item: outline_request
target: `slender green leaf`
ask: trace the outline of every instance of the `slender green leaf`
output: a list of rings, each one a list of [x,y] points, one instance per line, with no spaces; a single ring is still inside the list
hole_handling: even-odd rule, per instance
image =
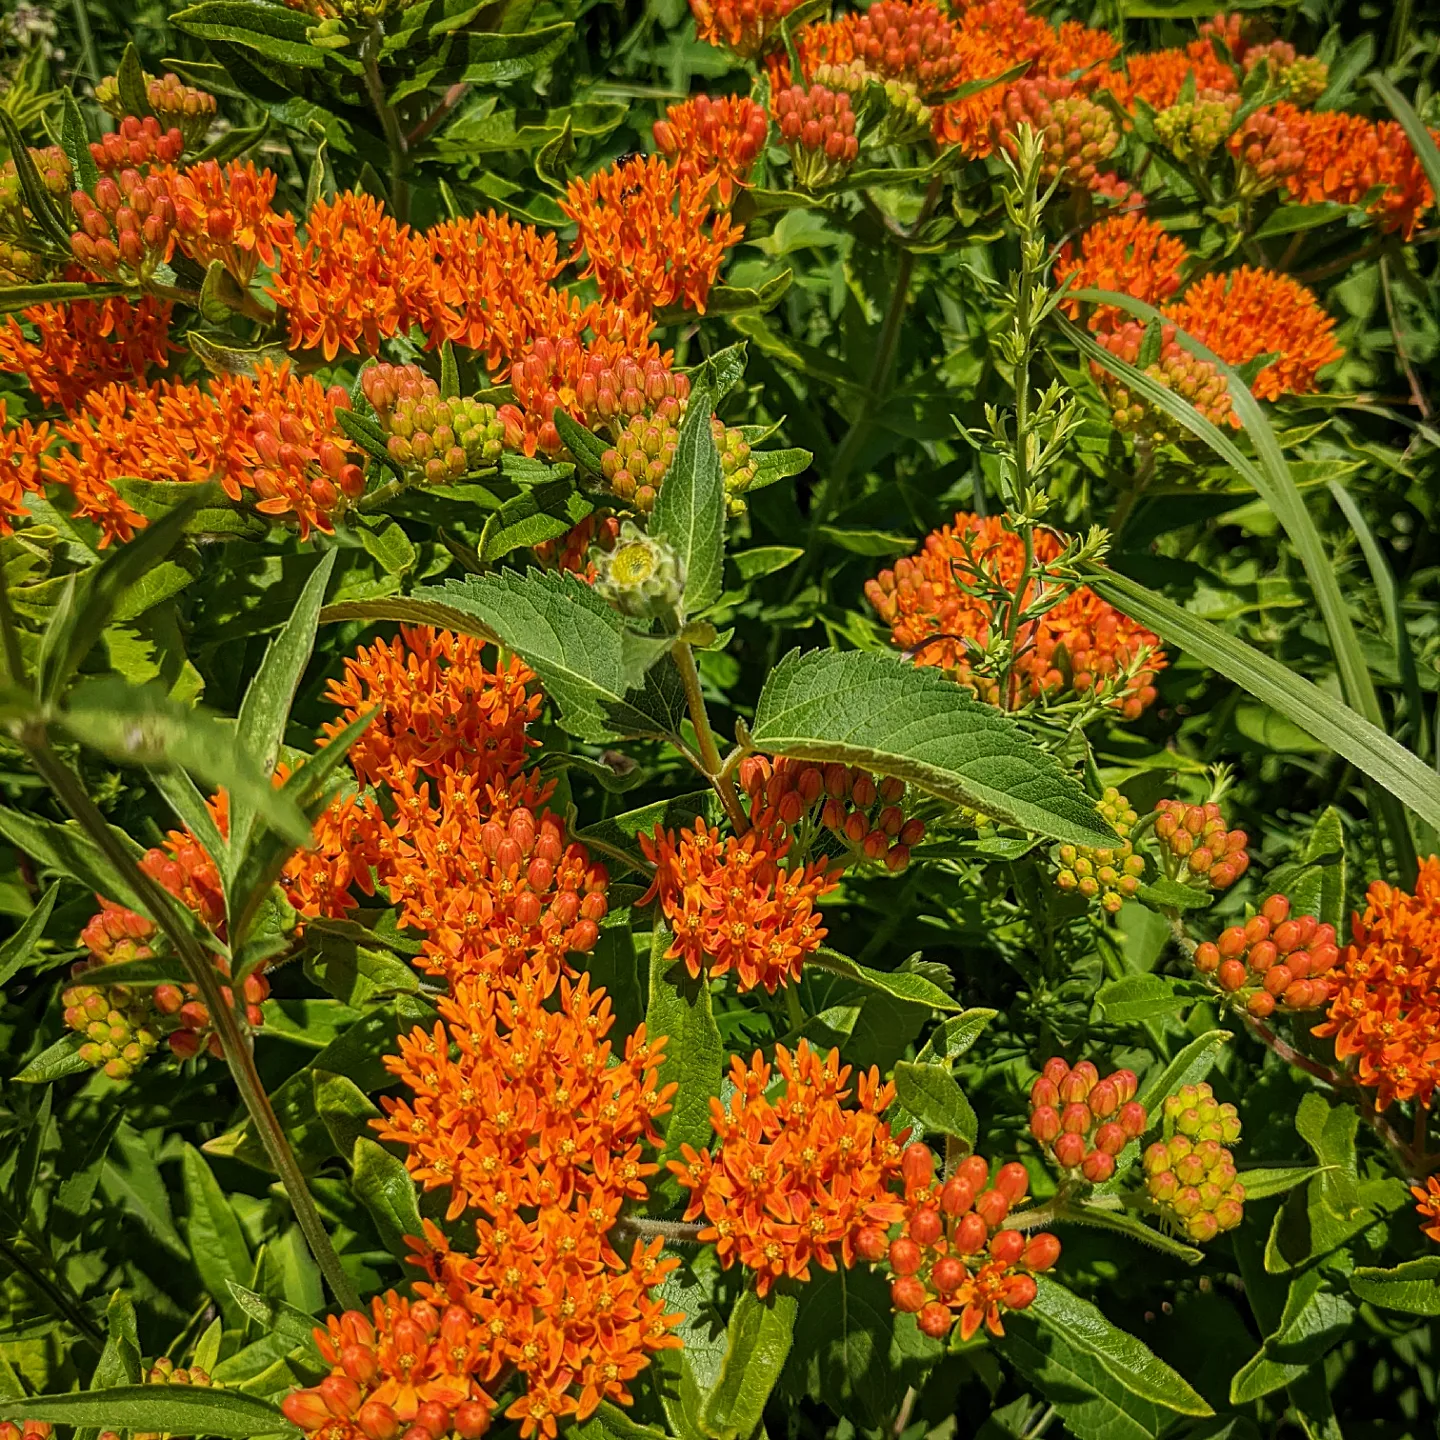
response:
[[[36,1084],[48,1084],[72,1074],[82,1073],[92,1068],[78,1053],[84,1041],[82,1036],[72,1033],[56,1041],[21,1070],[14,1078],[17,1083]]]
[[[84,119],[73,92],[67,89],[61,92],[62,116],[61,140],[62,146],[71,165],[74,188],[92,193],[98,177],[98,171],[89,147],[89,141]]]
[[[22,1422],[27,1419],[126,1431],[157,1431],[247,1440],[264,1435],[298,1435],[276,1406],[237,1391],[198,1387],[138,1385],[0,1401],[0,1420]]]
[[[1433,192],[1440,196],[1440,152],[1428,129],[1410,104],[1391,81],[1382,73],[1376,72],[1367,77],[1369,84],[1384,101],[1400,124],[1424,170]]]
[[[684,569],[684,611],[692,615],[703,611],[717,599],[722,589],[724,549],[725,505],[724,477],[710,424],[715,400],[707,389],[693,389],[680,429],[675,456],[661,486],[649,523],[650,534],[665,539],[675,551]]]
[[[853,980],[869,989],[876,990],[901,1000],[947,1012],[960,1012],[964,1007],[938,986],[920,975],[907,971],[879,971],[861,965],[852,959],[827,948],[821,948],[808,958],[807,965]]]
[[[182,1171],[188,1221],[187,1236],[192,1256],[205,1287],[230,1324],[237,1326],[242,1323],[242,1313],[233,1298],[229,1286],[252,1273],[253,1264],[238,1220],[206,1161],[192,1145],[183,1148]]]
[[[1351,1289],[1358,1298],[1381,1308],[1422,1316],[1440,1316],[1440,1255],[1428,1255],[1390,1269],[1358,1267],[1351,1276]]]
[[[1239,1172],[1239,1179],[1244,1188],[1246,1201],[1253,1202],[1286,1192],[1318,1175],[1323,1167],[1313,1166],[1295,1166],[1293,1167],[1259,1168]]]
[[[1115,839],[1076,780],[999,709],[972,701],[959,687],[932,668],[916,667],[898,658],[867,652],[791,651],[767,677],[750,734],[756,746],[768,753],[850,764],[902,780],[951,803],[977,809],[1006,822],[1065,842],[1102,847]]]
[[[700,1418],[702,1431],[713,1440],[748,1440],[760,1427],[765,1406],[780,1376],[792,1344],[798,1302],[794,1294],[773,1290],[763,1301],[748,1287],[736,1302],[729,1319],[727,1350],[718,1380],[704,1401]]]
[[[306,36],[311,24],[306,14],[267,4],[258,4],[251,0],[203,0],[199,4],[171,16],[171,23],[181,30],[198,38],[244,47],[264,58],[299,68],[324,68],[326,51],[309,45]]]
[[[0,986],[4,985],[29,959],[50,918],[59,888],[58,880],[47,889],[18,930],[0,945]]]
[[[297,1345],[313,1345],[313,1333],[319,1323],[315,1318],[283,1300],[262,1295],[231,1281],[229,1291],[239,1306],[249,1318],[269,1331],[279,1335]]]
[[[1229,1031],[1215,1030],[1206,1033],[1189,1042],[1170,1062],[1147,1078],[1141,1088],[1138,1099],[1152,1117],[1158,1117],[1159,1108],[1165,1099],[1183,1086],[1197,1084],[1204,1080],[1213,1066],[1221,1048],[1233,1039]]]
[[[355,1141],[353,1153],[353,1187],[356,1195],[370,1212],[384,1244],[398,1258],[405,1261],[413,1252],[405,1243],[405,1236],[420,1236],[423,1232],[414,1183],[404,1162],[373,1140],[361,1137]]]

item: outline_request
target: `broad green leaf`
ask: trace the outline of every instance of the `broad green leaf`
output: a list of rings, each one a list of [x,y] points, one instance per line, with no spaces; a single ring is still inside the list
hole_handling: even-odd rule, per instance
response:
[[[580,1424],[568,1426],[566,1430],[567,1440],[672,1440],[665,1431],[655,1426],[640,1423],[618,1405],[603,1401],[590,1417]]]
[[[652,1362],[657,1370],[656,1390],[670,1430],[678,1440],[707,1440],[700,1427],[700,1413],[705,1398],[718,1380],[727,1350],[727,1318],[717,1296],[721,1268],[710,1246],[681,1253],[681,1265],[669,1274],[656,1292],[668,1311],[685,1317],[673,1332],[682,1342],[680,1347],[657,1352]]]
[[[1217,1059],[1220,1049],[1232,1040],[1231,1032],[1214,1029],[1189,1042],[1168,1064],[1146,1078],[1137,1097],[1154,1121],[1158,1121],[1160,1106],[1165,1099],[1183,1086],[1197,1084],[1205,1079]]]
[[[915,537],[911,534],[901,534],[878,530],[844,529],[829,525],[820,527],[820,532],[827,541],[855,554],[876,557],[901,554],[915,549]]]
[[[106,1342],[89,1384],[92,1390],[141,1384],[142,1359],[134,1301],[126,1290],[118,1290],[111,1297],[106,1309]]]
[[[139,1385],[0,1401],[0,1420],[22,1422],[27,1419],[126,1431],[155,1431],[246,1440],[267,1435],[299,1435],[276,1406],[236,1391],[196,1387]]]
[[[235,738],[239,748],[250,756],[264,777],[273,773],[296,692],[312,654],[319,617],[337,553],[330,550],[312,570],[287,622],[271,642],[241,701]],[[248,846],[250,833],[257,814],[264,813],[253,797],[230,795],[230,830],[233,858],[237,864]],[[308,824],[298,843],[308,844],[310,837]]]
[[[73,188],[92,193],[99,175],[89,148],[89,139],[82,113],[72,91],[64,89],[61,93],[62,116],[61,135],[62,146],[71,165]]]
[[[973,1006],[951,1019],[945,1021],[933,1031],[917,1055],[917,1062],[928,1063],[937,1060],[952,1062],[960,1058],[970,1050],[992,1020],[997,1017],[998,1011]]]
[[[791,1347],[798,1305],[795,1294],[776,1290],[762,1300],[748,1287],[736,1303],[729,1318],[727,1350],[719,1377],[704,1402],[700,1418],[702,1431],[713,1440],[748,1440],[760,1427],[765,1406],[780,1376]]]
[[[806,963],[812,967],[853,980],[868,989],[879,991],[901,1000],[947,1012],[959,1012],[964,1008],[951,996],[923,976],[907,971],[885,972],[863,966],[854,960],[835,951],[823,947],[808,958]]]
[[[697,366],[688,371],[695,387],[708,393],[713,407],[718,405],[739,383],[743,377],[747,362],[748,344],[741,341],[711,353]]]
[[[684,611],[692,616],[708,608],[721,594],[724,554],[725,500],[724,477],[711,426],[715,398],[706,388],[693,389],[679,432],[676,453],[659,491],[649,522],[649,533],[669,543],[684,568]]]
[[[1261,1349],[1232,1379],[1230,1397],[1233,1404],[1247,1404],[1296,1380],[1342,1339],[1355,1315],[1355,1307],[1347,1295],[1335,1287],[1320,1266],[1304,1271],[1292,1282],[1277,1330],[1266,1339]]]
[[[217,1316],[208,1327],[197,1342],[194,1351],[192,1364],[208,1373],[212,1372],[219,1360],[225,1327],[223,1319]]]
[[[769,675],[757,705],[751,736],[756,747],[768,753],[849,764],[901,779],[927,793],[1043,835],[1081,845],[1105,846],[1115,839],[1076,779],[1000,710],[974,701],[936,670],[870,652],[791,651]]]
[[[355,1141],[353,1153],[353,1191],[369,1211],[386,1246],[398,1259],[405,1260],[413,1253],[405,1243],[405,1236],[420,1236],[423,1231],[414,1184],[404,1162],[373,1140],[361,1137]]]
[[[306,39],[310,24],[307,14],[249,0],[204,0],[199,4],[173,15],[170,22],[179,29],[198,38],[244,47],[264,58],[300,68],[321,69],[325,64],[325,50],[311,46]]]
[[[565,446],[584,469],[597,476],[603,474],[603,457],[609,447],[604,440],[582,425],[561,408],[557,406],[553,418],[557,432]]]
[[[1129,976],[1106,984],[1096,995],[1095,1002],[1106,1022],[1118,1025],[1135,1025],[1177,1014],[1195,1002],[1195,997],[1184,993],[1177,994],[1177,984],[1183,987],[1187,982],[1178,982],[1170,978],[1148,973]]]
[[[415,568],[419,552],[400,523],[390,517],[378,517],[356,526],[355,533],[367,553],[374,558],[387,575],[399,577],[407,574]]]
[[[1253,234],[1256,240],[1304,231],[1322,226],[1343,218],[1351,213],[1351,207],[1333,202],[1320,202],[1312,204],[1287,204],[1278,206]]]
[[[628,811],[576,831],[576,839],[602,849],[608,857],[619,858],[617,852],[627,857],[635,869],[646,871],[650,869],[637,842],[637,835],[652,835],[657,826],[668,829],[693,826],[697,817],[714,818],[710,809],[715,793],[708,789],[689,792]]]
[[[232,1282],[229,1287],[232,1296],[239,1307],[249,1318],[269,1331],[279,1335],[297,1345],[313,1345],[313,1331],[320,1323],[313,1317],[283,1300],[260,1294]]]
[[[47,889],[18,930],[0,945],[0,986],[4,985],[28,961],[35,946],[49,921],[59,889],[58,880]]]
[[[895,1065],[893,1075],[897,1099],[927,1133],[959,1137],[973,1150],[978,1134],[978,1122],[973,1108],[946,1066],[940,1064],[901,1062]]]
[[[310,844],[311,824],[282,790],[277,790],[241,744],[232,729],[208,713],[172,700],[161,686],[133,686],[117,676],[86,682],[71,693],[64,711],[56,718],[76,739],[121,763],[132,763],[150,768],[177,767],[199,777],[208,787],[225,789],[233,799],[240,799],[296,847]]]
[[[316,1109],[329,1134],[337,1152],[343,1155],[352,1154],[356,1140],[373,1137],[374,1133],[369,1122],[381,1115],[380,1110],[348,1076],[336,1075],[318,1069],[313,1072]]]
[[[797,448],[752,451],[751,459],[755,466],[754,473],[745,493],[750,494],[797,475],[803,474],[811,465],[814,455],[809,451]]]
[[[183,1148],[182,1169],[187,1215],[187,1236],[192,1256],[205,1288],[224,1314],[228,1325],[240,1326],[242,1314],[228,1287],[253,1273],[253,1264],[238,1220],[206,1161],[194,1147],[187,1144]]]
[[[431,601],[463,613],[520,656],[537,673],[547,693],[560,708],[565,726],[582,739],[602,742],[622,735],[667,739],[677,731],[683,711],[683,697],[672,665],[655,663],[668,644],[640,636],[585,583],[572,575],[531,570],[524,574],[504,571],[417,591],[414,600]]]
[[[1334,926],[1338,934],[1344,935],[1347,866],[1343,823],[1339,811],[1332,806],[1321,813],[1311,830],[1296,862],[1278,867],[1267,876],[1267,888],[1273,893],[1281,893],[1290,898],[1292,915],[1313,915]]]
[[[78,882],[86,888],[128,908],[148,914],[148,909],[90,838],[75,822],[58,823],[15,811],[0,809],[0,835],[44,869]],[[143,853],[127,835],[123,842],[138,860]]]
[[[682,1144],[698,1151],[709,1146],[714,1139],[709,1102],[720,1095],[725,1052],[714,1016],[710,991],[704,980],[690,977],[683,962],[664,957],[672,936],[657,916],[649,968],[649,996],[645,1019],[647,1036],[668,1038],[661,1073],[662,1083],[678,1083],[670,1113],[662,1120],[666,1143],[660,1159],[663,1177],[665,1161],[681,1158]],[[674,1183],[666,1179],[662,1184],[675,1191]]]
[[[1428,1255],[1390,1269],[1358,1267],[1351,1276],[1351,1289],[1358,1298],[1378,1307],[1415,1315],[1440,1316],[1440,1255]]]
[[[139,1133],[127,1120],[119,1126],[102,1170],[101,1187],[112,1204],[120,1202],[148,1233],[182,1263],[189,1260],[190,1253],[175,1227],[169,1190],[160,1170],[156,1152],[159,1136]]]
[[[1214,902],[1212,894],[1163,875],[1159,875],[1152,881],[1139,887],[1137,898],[1153,908],[1169,908],[1181,910],[1206,909]]]
[[[788,546],[768,546],[730,554],[728,558],[735,567],[742,581],[752,581],[786,568],[804,554],[803,548]]]
[[[1430,824],[1440,828],[1440,776],[1378,728],[1291,669],[1149,589],[1104,567],[1084,567],[1089,586],[1127,615],[1150,628],[1278,712],[1351,763]]]
[[[482,562],[490,564],[522,548],[531,548],[565,535],[594,510],[593,504],[578,491],[569,479],[543,482],[528,488],[488,516],[478,548]]]
[[[54,1042],[13,1077],[16,1083],[35,1084],[49,1084],[70,1075],[82,1073],[93,1068],[77,1053],[84,1041],[80,1034],[70,1033]]]

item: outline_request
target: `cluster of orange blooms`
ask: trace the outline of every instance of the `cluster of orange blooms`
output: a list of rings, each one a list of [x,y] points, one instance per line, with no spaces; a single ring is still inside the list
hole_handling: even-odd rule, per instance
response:
[[[1000,593],[1010,596],[1004,603],[1034,604],[1048,565],[1062,555],[1063,543],[1052,531],[1036,530],[1033,554],[1038,567],[1023,597],[1014,596],[1024,565],[1024,542],[1000,517],[982,517],[961,511],[953,522],[928,536],[923,550],[883,570],[865,586],[867,597],[891,632],[891,639],[921,665],[940,666],[984,699],[1010,708],[1071,692],[1083,696],[1096,692],[1128,719],[1137,717],[1156,699],[1155,675],[1167,663],[1158,637],[1122,614],[1085,586],[1018,626],[1010,693],[1001,697],[996,679],[977,670],[974,660],[994,637]]]
[[[1440,1177],[1432,1175],[1426,1179],[1425,1187],[1412,1186],[1411,1190],[1418,1203],[1416,1208],[1422,1219],[1427,1222],[1423,1227],[1425,1235],[1440,1244]]]
[[[1352,1062],[1357,1080],[1376,1091],[1376,1106],[1382,1110],[1395,1101],[1415,1101],[1419,1106],[1430,1107],[1440,1078],[1440,856],[1422,860],[1414,894],[1379,880],[1369,886],[1365,910],[1353,915],[1351,940],[1329,980],[1332,997],[1327,1019],[1313,1031],[1317,1036],[1333,1037],[1337,1058]]]

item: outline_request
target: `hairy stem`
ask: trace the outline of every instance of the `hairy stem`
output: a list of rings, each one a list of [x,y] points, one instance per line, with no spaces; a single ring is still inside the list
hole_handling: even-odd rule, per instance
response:
[[[662,1238],[668,1243],[698,1244],[701,1231],[705,1228],[702,1224],[659,1220],[636,1216],[620,1216],[616,1222],[615,1229],[642,1239]]]
[[[234,1005],[225,1000],[218,970],[194,936],[174,919],[172,897],[138,866],[75,776],[52,751],[42,729],[22,735],[22,742],[33,765],[70,813],[139,896],[180,957],[208,1012],[243,1104],[286,1193],[304,1237],[337,1302],[345,1309],[359,1309],[360,1297],[342,1267],[295,1156],[256,1069],[250,1043],[240,1025]]]
[[[396,111],[386,98],[383,82],[379,72],[378,55],[384,34],[377,22],[362,43],[360,54],[366,90],[382,129],[389,154],[390,168],[389,183],[391,206],[397,219],[403,223],[408,222],[409,206],[409,186],[406,177],[408,166],[408,147]]]
[[[671,652],[682,679],[690,717],[697,739],[701,771],[715,790],[736,833],[743,834],[749,829],[749,823],[738,797],[733,778],[723,762],[710,722],[692,649],[686,640],[677,640]]]

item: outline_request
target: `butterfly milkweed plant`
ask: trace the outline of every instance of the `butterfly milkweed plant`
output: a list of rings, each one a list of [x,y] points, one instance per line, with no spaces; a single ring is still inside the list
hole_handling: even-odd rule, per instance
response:
[[[1440,181],[1440,24],[1422,5],[971,0],[7,0],[0,39],[0,1440],[1272,1440],[1434,1440],[1440,1393]]]

